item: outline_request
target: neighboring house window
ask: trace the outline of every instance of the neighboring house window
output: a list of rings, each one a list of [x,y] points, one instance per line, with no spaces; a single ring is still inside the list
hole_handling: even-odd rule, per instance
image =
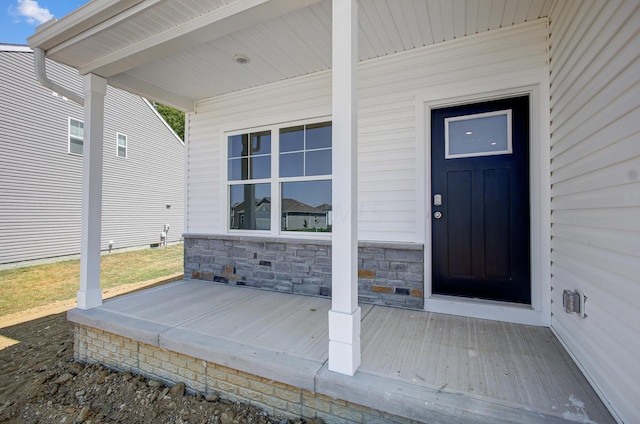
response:
[[[83,154],[83,145],[84,129],[83,122],[69,117],[69,138],[68,153]]]
[[[117,156],[120,157],[126,158],[127,156],[127,136],[122,134],[117,133]]]
[[[271,130],[227,136],[228,148],[227,157],[229,200],[229,225],[232,230],[293,231],[302,232],[331,232],[331,193],[332,155],[331,122],[325,122],[287,127],[273,126]],[[272,229],[271,223],[280,221],[280,229]],[[272,203],[272,197],[276,198],[278,203]],[[272,213],[281,215],[279,220],[275,214],[272,218]]]

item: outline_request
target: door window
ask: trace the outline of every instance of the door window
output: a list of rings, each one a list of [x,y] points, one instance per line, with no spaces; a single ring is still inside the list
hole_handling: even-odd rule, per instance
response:
[[[450,117],[445,119],[445,158],[449,159],[507,154],[512,154],[511,115],[511,109],[484,113]]]

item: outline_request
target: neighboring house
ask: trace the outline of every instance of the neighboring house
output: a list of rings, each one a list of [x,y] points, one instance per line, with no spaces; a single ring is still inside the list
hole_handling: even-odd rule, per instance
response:
[[[286,231],[303,231],[324,232],[328,231],[331,223],[330,218],[331,206],[327,204],[323,204],[316,207],[311,206],[293,199],[283,198],[281,202],[281,228]],[[261,199],[253,199],[253,207],[256,216],[248,218],[245,209],[245,201],[239,202],[232,205],[230,210],[231,214],[230,229],[245,229],[268,230],[271,219],[271,200],[268,196]],[[255,228],[251,228],[247,225],[251,223],[255,223]],[[250,195],[249,201],[250,203],[252,198]]]
[[[99,106],[102,87],[108,84],[187,110],[185,266],[185,293],[194,287],[209,288],[199,279],[331,298],[328,325],[328,363],[299,397],[317,389],[323,402],[339,396],[373,409],[415,393],[387,391],[357,397],[373,387],[371,374],[359,374],[361,327],[370,303],[415,310],[394,328],[404,332],[421,310],[551,328],[619,422],[637,422],[640,373],[640,303],[640,194],[640,4],[636,1],[520,0],[516,1],[382,0],[219,1],[142,3],[130,7],[118,2],[96,0],[61,21],[43,26],[28,42],[50,58],[78,69],[88,85],[89,109]],[[75,357],[154,375],[165,375],[161,368],[143,368],[143,352],[175,352],[203,360],[207,386],[197,371],[190,381],[245,399],[282,389],[268,373],[243,396],[239,381],[250,377],[224,367],[242,366],[252,356],[245,344],[226,356],[205,355],[215,344],[198,336],[214,324],[193,324],[196,343],[187,344],[188,324],[173,324],[149,312],[139,323],[128,324],[102,303],[98,280],[81,280],[78,309],[70,315],[82,331],[75,334],[87,346],[104,332],[119,343],[133,341],[138,357],[100,355],[88,347]],[[479,394],[448,393],[446,384],[432,389],[432,397],[407,412],[451,413],[452,422],[484,422],[483,408],[473,408]],[[381,368],[406,349],[421,352],[430,337],[450,337],[451,351],[463,365],[479,354],[465,344],[485,338],[484,321],[477,320],[468,339],[456,340],[458,327],[446,336],[430,326],[424,344],[406,344],[391,346],[367,344],[368,353],[384,351]],[[331,231],[322,233],[297,225],[293,232],[285,224],[289,200],[331,211]],[[527,385],[544,386],[535,374],[521,386],[509,388],[528,399]],[[502,381],[527,367],[485,377]],[[293,348],[291,357],[279,351],[265,358],[292,358],[302,353]],[[87,225],[94,223],[99,207],[82,216]],[[435,370],[447,359],[445,354],[429,358]],[[496,346],[519,338],[514,334],[492,341]],[[241,301],[220,310],[232,317]],[[276,324],[255,320],[258,331]],[[523,408],[530,422],[544,419]],[[183,300],[185,310],[195,298],[193,292]],[[332,371],[354,377],[338,379]],[[325,407],[330,413],[345,403]],[[527,348],[514,356],[527,358]],[[407,384],[420,384],[420,374]],[[87,161],[101,162],[99,153]]]
[[[42,86],[34,76],[34,53],[26,46],[0,45],[0,174],[0,264],[5,264],[78,254],[81,246],[82,174],[84,115],[82,107]],[[102,233],[100,248],[107,251],[111,240],[113,249],[158,245],[165,225],[169,225],[168,242],[180,241],[183,232],[184,144],[144,98],[109,87],[105,103]],[[83,81],[75,69],[47,60],[48,74],[80,93]]]

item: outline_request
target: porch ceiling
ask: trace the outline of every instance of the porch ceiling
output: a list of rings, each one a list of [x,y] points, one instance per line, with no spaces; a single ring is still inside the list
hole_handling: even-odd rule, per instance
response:
[[[56,22],[44,24],[29,40],[30,47],[45,49],[48,58],[76,68],[82,74],[92,73],[105,77],[112,85],[185,110],[191,110],[195,101],[234,91],[330,69],[331,65],[331,0],[197,0],[186,2],[167,0],[95,0]],[[547,16],[554,0],[359,0],[359,60],[363,61],[536,19]],[[245,64],[235,63],[234,56],[239,54],[248,57],[250,61]]]

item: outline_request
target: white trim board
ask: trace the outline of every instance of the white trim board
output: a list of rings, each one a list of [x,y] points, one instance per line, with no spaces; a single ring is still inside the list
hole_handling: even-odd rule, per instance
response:
[[[418,205],[418,215],[425,217],[422,221],[425,244],[424,272],[425,288],[424,309],[428,311],[532,325],[549,326],[551,321],[550,250],[550,189],[548,81],[542,78],[523,77],[519,81],[509,80],[479,84],[447,85],[416,96],[416,149],[417,189],[422,200]],[[431,278],[431,219],[431,177],[430,138],[431,128],[430,117],[431,109],[529,94],[530,98],[530,170],[531,238],[531,269],[532,303],[531,307],[506,303],[432,295]]]

